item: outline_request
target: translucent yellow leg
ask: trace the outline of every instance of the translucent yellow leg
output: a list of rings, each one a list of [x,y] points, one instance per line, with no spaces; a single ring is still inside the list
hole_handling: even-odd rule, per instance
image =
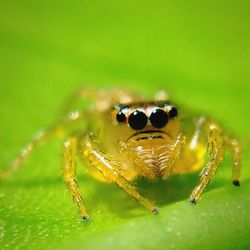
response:
[[[208,149],[210,158],[209,160],[203,169],[200,174],[200,179],[198,184],[194,189],[190,197],[190,201],[195,204],[199,199],[204,190],[210,181],[214,176],[224,156],[224,140],[222,136],[221,137],[221,132],[219,127],[213,124],[210,124],[209,129],[210,127],[210,134],[208,142]]]
[[[64,179],[73,198],[73,199],[77,206],[81,217],[84,221],[88,220],[89,217],[84,204],[76,179],[76,160],[78,152],[78,144],[77,137],[71,137],[69,140],[64,143],[63,152],[63,173]]]
[[[240,181],[241,163],[241,159],[242,147],[240,143],[237,139],[229,137],[227,137],[225,138],[226,146],[232,151],[233,155],[233,164],[232,177],[232,181],[234,185],[238,186],[240,185]]]
[[[125,191],[131,196],[139,202],[146,208],[154,214],[156,214],[158,211],[154,204],[150,201],[145,198],[137,191],[135,187],[131,185],[129,181],[124,178],[119,172],[118,167],[119,169],[119,163],[118,163],[111,157],[97,149],[97,145],[94,142],[90,136],[87,136],[84,141],[83,144],[84,149],[83,154],[90,162],[90,163],[98,169],[106,179],[111,180],[116,183],[119,187]]]
[[[28,143],[21,151],[20,155],[16,158],[8,168],[2,172],[0,172],[0,178],[4,178],[8,176],[12,173],[18,170],[19,170],[22,165],[35,149],[41,144],[45,142],[50,138],[56,136],[60,136],[64,135],[66,131],[68,131],[71,127],[71,125],[76,123],[80,121],[82,117],[81,113],[77,111],[74,111],[69,113],[65,116],[53,126],[47,130],[43,130],[37,133]]]
[[[99,111],[103,111],[108,109],[113,106],[112,105],[120,103],[128,103],[139,97],[134,93],[125,89],[120,89],[114,88],[108,89],[98,90],[94,88],[88,88],[84,87],[84,88],[77,89],[70,97],[66,102],[62,110],[63,113],[67,112],[70,108],[71,111],[73,105],[78,102],[82,100],[86,101],[90,101],[95,105],[95,109]]]

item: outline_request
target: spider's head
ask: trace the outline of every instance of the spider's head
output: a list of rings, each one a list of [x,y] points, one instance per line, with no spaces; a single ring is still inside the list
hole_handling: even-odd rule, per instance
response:
[[[106,133],[112,132],[113,138],[111,138],[119,151],[124,152],[126,156],[129,156],[128,160],[132,161],[135,168],[138,169],[140,175],[142,175],[150,179],[155,179],[167,175],[164,171],[173,152],[177,139],[180,134],[180,121],[178,118],[178,112],[176,108],[167,101],[158,101],[152,102],[133,103],[125,105],[118,105],[113,108],[113,126],[111,131],[106,131]],[[120,143],[116,143],[118,139]]]
[[[170,140],[175,138],[179,132],[179,128],[178,113],[177,109],[167,101],[157,101],[155,102],[132,103],[130,104],[120,104],[116,105],[113,109],[113,121],[115,125],[117,130],[119,131],[118,136],[122,141],[127,142],[137,142],[141,144],[146,143],[151,143],[152,145],[158,142],[165,143]]]

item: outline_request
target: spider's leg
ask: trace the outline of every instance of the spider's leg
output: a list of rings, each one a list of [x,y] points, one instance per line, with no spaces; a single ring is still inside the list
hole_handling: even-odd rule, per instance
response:
[[[209,134],[208,143],[209,159],[205,166],[202,170],[200,174],[200,178],[198,184],[194,189],[190,197],[190,201],[195,204],[199,199],[204,190],[210,181],[214,176],[223,159],[224,155],[224,139],[221,134],[221,129],[216,125],[210,122],[209,127]]]
[[[39,145],[45,142],[52,137],[58,136],[57,137],[64,135],[73,125],[74,125],[78,124],[81,119],[83,114],[81,112],[75,111],[69,113],[56,123],[52,126],[46,130],[42,130],[36,134],[35,135],[27,144],[21,151],[19,155],[11,164],[7,169],[0,172],[0,178],[4,178],[9,176],[12,173],[20,169],[20,168],[26,160]]]
[[[76,160],[78,153],[78,139],[76,136],[72,136],[71,138],[64,143],[63,152],[63,173],[64,179],[73,198],[78,208],[81,217],[84,221],[88,220],[89,217],[84,204],[76,179]]]
[[[66,101],[62,108],[62,113],[68,112],[68,110],[71,110],[73,105],[74,104],[79,101],[84,100],[93,100],[93,101],[97,99],[99,95],[98,91],[94,89],[90,88],[79,88],[75,91],[74,91]]]
[[[89,101],[90,102],[92,107],[94,106],[96,110],[101,111],[109,109],[112,105],[119,103],[128,103],[132,101],[137,98],[139,98],[137,94],[125,89],[122,89],[116,88],[99,90],[94,88],[90,88],[82,87],[84,88],[77,89],[69,98],[65,103],[62,109],[63,114],[64,113],[72,109],[72,106],[78,102],[84,100],[88,102]]]
[[[168,96],[169,96],[167,92],[163,90],[162,90],[160,91],[159,91],[155,94],[154,99],[157,101],[163,101],[168,100]]]
[[[233,164],[232,177],[232,181],[234,185],[239,186],[240,184],[240,179],[241,163],[241,159],[242,147],[240,143],[237,139],[232,137],[226,136],[225,140],[226,144],[227,147],[232,151],[233,155]]]
[[[119,172],[119,163],[112,157],[102,152],[99,148],[97,143],[92,140],[91,136],[86,136],[83,142],[83,156],[90,161],[91,164],[101,172],[105,179],[113,181],[115,183],[122,189],[135,199],[142,205],[154,214],[156,214],[158,211],[154,204],[150,201],[143,197],[129,181],[122,176]]]

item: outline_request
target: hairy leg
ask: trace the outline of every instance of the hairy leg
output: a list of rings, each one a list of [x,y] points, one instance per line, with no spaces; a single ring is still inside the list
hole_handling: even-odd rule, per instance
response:
[[[241,165],[241,161],[242,147],[240,143],[237,139],[232,137],[226,136],[225,141],[226,145],[231,151],[233,155],[233,164],[232,177],[232,181],[234,185],[239,186],[240,184],[240,179]]]
[[[96,110],[100,111],[104,111],[108,109],[114,105],[120,103],[129,103],[133,101],[134,99],[139,98],[139,96],[132,92],[125,89],[114,88],[108,89],[99,90],[94,88],[89,88],[83,87],[85,88],[80,88],[75,91],[68,99],[63,107],[62,112],[64,113],[68,111],[66,110],[71,110],[73,105],[78,102],[83,100],[92,102],[91,103],[93,107],[94,106]]]
[[[72,136],[71,138],[64,143],[63,150],[63,176],[66,183],[75,203],[77,205],[79,213],[81,217],[84,221],[88,220],[89,217],[84,204],[81,193],[76,180],[76,161],[78,153],[78,137],[74,136]]]
[[[210,181],[214,176],[224,157],[224,140],[221,134],[221,129],[216,125],[210,122],[209,127],[209,134],[208,145],[209,159],[205,166],[202,170],[200,174],[200,178],[198,184],[194,189],[190,197],[190,202],[195,203],[198,201],[204,190]]]
[[[105,179],[110,180],[117,184],[121,188],[140,203],[146,208],[154,214],[156,214],[158,210],[153,203],[142,196],[131,183],[122,176],[119,172],[120,167],[118,162],[112,157],[105,153],[100,150],[97,143],[90,136],[86,136],[83,142],[83,156],[90,161],[91,164],[95,167],[101,172]]]
[[[73,126],[79,123],[82,118],[83,114],[82,113],[78,111],[74,111],[69,113],[57,122],[52,126],[46,130],[42,130],[36,134],[35,135],[27,144],[21,151],[19,156],[15,159],[7,169],[2,172],[0,172],[0,178],[4,178],[7,177],[14,172],[19,170],[20,168],[27,159],[37,147],[41,144],[46,142],[49,138],[54,137],[58,137],[63,135]]]
[[[168,93],[166,91],[162,90],[160,92],[159,90],[156,94],[155,93],[154,100],[159,101],[164,101],[168,100]]]

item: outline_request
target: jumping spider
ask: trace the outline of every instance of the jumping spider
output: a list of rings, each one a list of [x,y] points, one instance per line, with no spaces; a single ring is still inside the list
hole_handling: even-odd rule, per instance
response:
[[[70,102],[77,100],[88,100],[89,102],[83,109],[70,112],[48,129],[35,136],[22,151],[20,155],[14,162],[8,172],[2,173],[2,176],[19,169],[25,160],[38,145],[51,137],[70,132],[70,136],[63,146],[63,173],[64,179],[83,220],[87,220],[89,216],[86,210],[76,179],[76,161],[78,157],[83,160],[86,167],[91,175],[100,180],[115,183],[154,214],[158,211],[155,205],[149,200],[143,197],[133,186],[131,182],[141,175],[153,181],[160,178],[165,179],[174,174],[183,174],[201,169],[199,182],[191,194],[190,201],[196,203],[211,179],[213,178],[224,157],[225,148],[229,148],[233,155],[233,167],[232,180],[234,185],[239,186],[241,146],[237,139],[229,137],[215,121],[205,116],[196,116],[175,107],[168,99],[164,91],[157,94],[154,101],[148,101],[135,93],[119,89],[100,91],[84,89],[73,95]],[[209,155],[206,162],[206,155]]]

